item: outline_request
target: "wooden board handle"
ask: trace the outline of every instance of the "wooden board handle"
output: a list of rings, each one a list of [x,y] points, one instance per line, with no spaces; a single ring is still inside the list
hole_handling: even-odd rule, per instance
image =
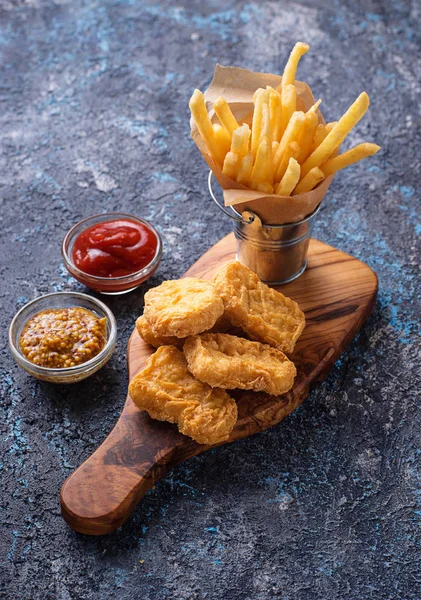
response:
[[[202,446],[180,434],[175,426],[150,419],[146,413],[138,410],[128,397],[124,410],[115,427],[103,443],[90,458],[81,465],[64,483],[60,495],[60,499],[63,517],[72,528],[82,533],[97,535],[107,533],[119,527],[127,518],[137,503],[150,488],[175,465],[207,449],[207,446]]]

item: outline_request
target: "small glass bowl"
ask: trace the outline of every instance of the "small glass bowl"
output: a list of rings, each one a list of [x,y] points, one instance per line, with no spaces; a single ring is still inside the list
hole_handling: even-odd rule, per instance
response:
[[[73,277],[86,286],[100,293],[110,295],[120,295],[134,290],[151,276],[157,269],[160,263],[162,254],[162,239],[156,229],[146,220],[128,214],[116,212],[111,212],[92,216],[85,219],[73,226],[66,235],[62,244],[62,255],[64,263],[67,269]],[[141,270],[131,274],[119,277],[100,277],[89,274],[82,271],[74,264],[72,257],[74,244],[77,237],[86,229],[96,224],[111,221],[119,219],[128,219],[139,223],[147,227],[153,232],[157,239],[157,246],[155,255],[149,264]]]
[[[9,344],[12,355],[19,366],[36,378],[54,383],[72,383],[77,382],[93,374],[108,362],[116,346],[117,332],[117,327],[114,315],[108,307],[100,301],[85,294],[74,292],[58,292],[45,295],[28,303],[18,311],[11,323],[9,330]],[[104,348],[93,358],[76,366],[64,368],[50,368],[37,365],[25,358],[20,349],[19,342],[22,331],[27,321],[36,314],[47,309],[76,307],[88,309],[100,318],[106,318],[107,342]]]

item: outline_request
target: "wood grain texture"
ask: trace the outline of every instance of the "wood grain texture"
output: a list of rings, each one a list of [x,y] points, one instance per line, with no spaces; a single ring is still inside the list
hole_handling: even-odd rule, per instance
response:
[[[312,385],[324,378],[369,314],[375,301],[377,290],[377,276],[368,266],[354,258],[316,240],[310,240],[308,268],[299,279],[281,288],[281,292],[297,301],[306,314],[307,325],[291,358],[296,364],[298,374],[293,388],[289,393],[279,397],[247,391],[237,391],[233,394],[238,402],[239,417],[228,443],[263,430],[279,422],[289,414],[306,398]],[[153,420],[127,397],[122,413],[116,425],[104,442],[63,484],[60,497],[63,517],[74,530],[87,534],[100,535],[113,531],[125,521],[141,498],[162,476],[179,463],[208,449],[179,433],[175,425]],[[185,274],[209,279],[221,265],[235,258],[235,237],[230,233],[200,258]],[[128,362],[130,380],[144,365],[145,361],[154,349],[142,341],[135,328],[128,345]]]

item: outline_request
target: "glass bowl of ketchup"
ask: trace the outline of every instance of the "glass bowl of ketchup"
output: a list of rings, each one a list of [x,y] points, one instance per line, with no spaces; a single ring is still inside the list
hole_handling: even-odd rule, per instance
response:
[[[104,294],[115,295],[126,293],[135,289],[156,271],[160,263],[162,252],[162,240],[155,228],[146,220],[127,214],[114,212],[91,216],[74,225],[65,236],[62,246],[62,255],[66,268],[74,278],[91,289]]]

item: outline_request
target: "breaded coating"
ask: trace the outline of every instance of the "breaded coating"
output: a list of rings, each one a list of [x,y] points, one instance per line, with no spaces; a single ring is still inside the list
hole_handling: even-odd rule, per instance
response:
[[[305,326],[305,317],[298,304],[260,281],[256,274],[239,262],[235,261],[227,264],[218,270],[213,279],[213,283],[224,304],[226,315],[233,324],[238,326],[252,338],[275,347],[284,352],[291,353]]]
[[[142,314],[136,321],[136,328],[141,338],[147,343],[156,348],[165,345],[173,345],[182,350],[182,348],[186,338],[178,338],[174,336],[159,336],[154,330]],[[233,327],[232,326],[228,319],[223,314],[216,322],[210,331],[213,332],[224,332]]]
[[[136,321],[136,327],[139,334],[142,339],[147,343],[151,345],[156,348],[165,345],[173,345],[181,349],[184,343],[185,338],[178,338],[174,336],[164,337],[165,336],[160,336],[156,333],[143,315],[141,315]]]
[[[207,333],[187,338],[183,350],[186,357],[189,369],[197,378],[213,387],[228,389],[243,389],[266,392],[273,395],[280,395],[286,393],[292,388],[296,374],[295,365],[279,350],[268,345],[243,339],[239,337],[227,334],[214,334]]]
[[[237,420],[237,406],[235,402],[224,390],[214,389],[208,385],[199,381],[188,371],[187,362],[182,352],[173,346],[162,346],[146,361],[146,367],[133,378],[129,386],[129,393],[135,404],[141,409],[147,411],[152,418],[177,424],[180,432],[192,438],[201,444],[213,445],[227,440]]]
[[[174,336],[178,338],[182,338],[209,330],[214,326],[218,318],[222,316],[224,309],[222,300],[210,282],[191,277],[187,277],[179,280],[164,281],[161,285],[150,290],[145,295],[144,316],[157,334],[161,336]]]

